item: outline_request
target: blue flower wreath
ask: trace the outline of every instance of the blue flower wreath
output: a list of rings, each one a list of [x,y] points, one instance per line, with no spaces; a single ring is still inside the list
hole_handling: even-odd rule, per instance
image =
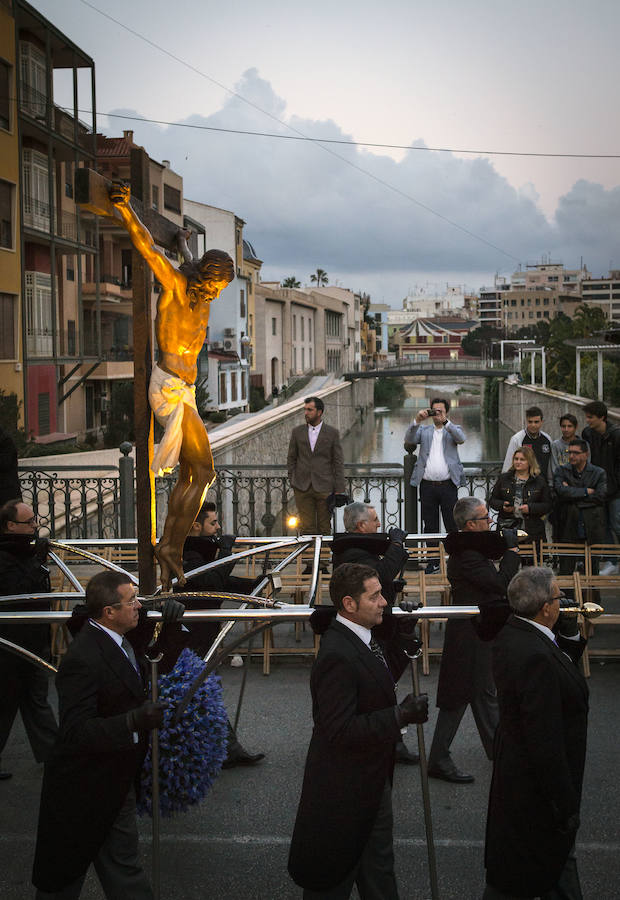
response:
[[[195,678],[205,668],[202,659],[194,652],[186,648],[181,653],[172,671],[158,679],[160,699],[168,701],[170,705],[165,714],[163,727],[159,731],[159,765],[160,811],[163,816],[170,816],[177,812],[182,812],[203,799],[220,771],[227,752],[227,714],[223,703],[222,688],[219,676],[211,674],[198,689],[178,724],[172,725],[175,708],[187,692]],[[152,815],[152,762],[150,746],[142,771],[138,813]]]

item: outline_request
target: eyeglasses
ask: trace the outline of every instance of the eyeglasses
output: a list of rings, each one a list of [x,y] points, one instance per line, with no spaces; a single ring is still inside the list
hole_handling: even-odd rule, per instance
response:
[[[468,521],[491,521],[492,519],[491,515],[488,514],[484,516],[474,517],[467,520]]]
[[[26,520],[9,520],[17,524],[26,524],[30,526],[33,526],[37,524],[37,516],[32,516],[32,517]]]
[[[566,594],[560,591],[560,593],[555,596],[549,598],[547,602],[551,603],[557,600],[561,603],[562,600],[566,599]]]
[[[109,604],[109,606],[114,607],[119,607],[126,606],[134,608],[140,604],[140,600],[136,597],[130,601],[124,602],[120,602],[113,604]]]

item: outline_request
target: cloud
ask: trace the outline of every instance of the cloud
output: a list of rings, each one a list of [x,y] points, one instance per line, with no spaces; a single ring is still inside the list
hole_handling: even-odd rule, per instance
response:
[[[537,205],[538,194],[531,183],[517,190],[484,158],[461,158],[449,153],[407,151],[400,160],[362,147],[314,144],[297,141],[134,123],[135,139],[156,159],[169,159],[173,169],[183,176],[185,197],[232,210],[246,221],[246,234],[265,263],[264,273],[276,279],[295,272],[303,282],[318,265],[327,270],[332,278],[360,278],[352,287],[363,288],[362,277],[377,285],[393,284],[399,300],[416,280],[416,273],[462,273],[463,280],[483,272],[512,272],[519,262],[533,261],[549,250],[569,267],[577,266],[581,256],[602,271],[614,254],[613,226],[620,210],[620,189],[609,190],[581,180],[560,200],[554,221],[549,222]],[[286,103],[253,68],[245,72],[235,90],[255,106],[233,96],[217,112],[204,117],[199,110],[182,124],[295,134],[275,119],[283,120],[307,136],[351,140],[333,120],[307,120],[287,114]],[[394,273],[402,275],[402,288],[397,291]],[[449,224],[449,218],[471,234]],[[415,146],[425,146],[418,137]],[[268,118],[258,107],[276,118]]]

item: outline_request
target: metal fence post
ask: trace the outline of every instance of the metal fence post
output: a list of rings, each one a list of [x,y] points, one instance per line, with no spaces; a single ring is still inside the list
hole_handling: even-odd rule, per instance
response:
[[[418,533],[417,495],[418,494],[417,487],[410,484],[417,457],[413,452],[413,446],[404,445],[407,452],[403,460],[403,483],[405,514],[404,529],[409,533]]]
[[[129,455],[132,449],[132,444],[126,441],[121,444],[119,449],[123,455],[119,460],[120,501],[119,505],[120,517],[120,538],[135,538],[134,471],[134,465],[133,458]]]

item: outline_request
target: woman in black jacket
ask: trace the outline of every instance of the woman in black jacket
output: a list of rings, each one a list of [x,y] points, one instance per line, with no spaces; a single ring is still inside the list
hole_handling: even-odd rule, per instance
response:
[[[527,532],[529,538],[533,541],[541,541],[545,539],[545,531],[544,516],[550,512],[552,507],[551,493],[547,481],[540,473],[539,465],[531,448],[524,446],[514,452],[511,468],[506,472],[501,474],[494,485],[489,502],[491,508],[499,511],[498,520],[498,528],[507,527],[520,528]]]

